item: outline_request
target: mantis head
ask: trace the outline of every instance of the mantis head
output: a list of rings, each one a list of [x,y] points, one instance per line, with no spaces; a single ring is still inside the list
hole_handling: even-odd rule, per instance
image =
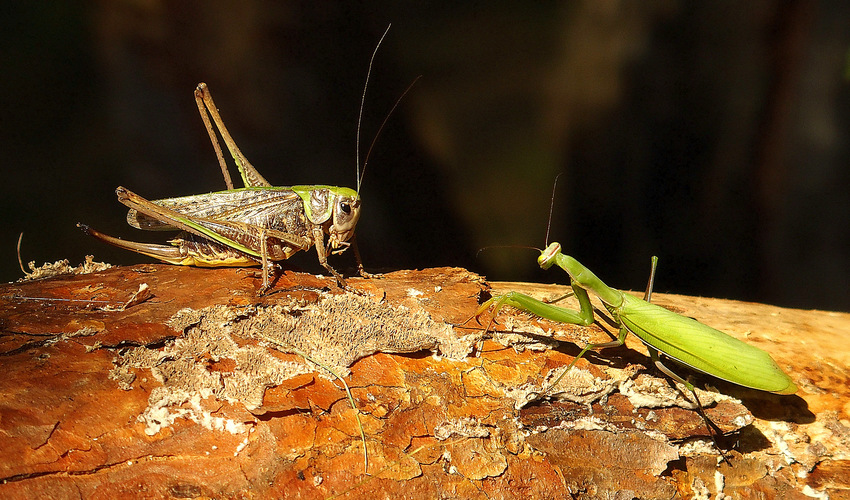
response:
[[[540,267],[545,270],[549,269],[556,261],[556,257],[561,254],[561,246],[558,242],[553,242],[547,246],[547,248],[543,250],[537,260]]]

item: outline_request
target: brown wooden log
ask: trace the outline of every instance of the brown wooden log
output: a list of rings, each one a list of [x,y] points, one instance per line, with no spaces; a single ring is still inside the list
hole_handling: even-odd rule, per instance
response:
[[[696,374],[695,382],[716,385],[717,391],[700,392],[708,415],[725,433],[731,462],[720,464],[701,417],[652,367],[641,343],[632,337],[625,346],[586,356],[564,379],[555,397],[528,403],[569,362],[586,340],[607,338],[601,329],[556,325],[507,311],[499,315],[492,338],[481,339],[484,327],[473,321],[454,328],[471,316],[487,293],[518,290],[549,299],[567,291],[563,286],[485,282],[481,277],[456,267],[395,272],[374,280],[350,279],[362,295],[343,294],[327,279],[286,271],[266,297],[254,296],[261,280],[244,270],[143,265],[0,285],[0,477],[1,498],[405,497],[410,498],[668,498],[726,494],[734,498],[839,498],[850,493],[848,349],[842,341],[850,331],[850,314],[797,310],[723,300],[656,294],[652,301],[723,330],[771,353],[801,388],[793,397],[765,394]],[[366,474],[357,420],[338,380],[280,345],[298,349],[344,376],[353,393],[366,436],[369,464]],[[128,304],[143,283],[151,292]]]

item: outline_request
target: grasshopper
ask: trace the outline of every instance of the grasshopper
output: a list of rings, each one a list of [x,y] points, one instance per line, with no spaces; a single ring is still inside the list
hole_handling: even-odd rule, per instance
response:
[[[342,187],[320,185],[272,186],[243,155],[225,127],[206,84],[199,83],[194,93],[198,108],[212,142],[227,185],[227,190],[216,192],[150,201],[121,186],[116,189],[118,201],[129,207],[127,222],[135,228],[149,230],[182,230],[167,246],[121,240],[101,233],[83,224],[77,224],[84,232],[107,243],[173,264],[207,267],[263,265],[263,285],[258,293],[263,294],[270,288],[269,276],[273,271],[273,262],[285,260],[297,252],[315,246],[320,264],[335,277],[339,287],[348,288],[345,278],[328,263],[328,254],[340,254],[353,244],[360,274],[366,277],[354,237],[354,230],[360,216],[361,204],[359,193],[360,176],[358,171],[358,190]],[[217,137],[210,122],[211,116],[241,174],[244,188],[234,189]]]

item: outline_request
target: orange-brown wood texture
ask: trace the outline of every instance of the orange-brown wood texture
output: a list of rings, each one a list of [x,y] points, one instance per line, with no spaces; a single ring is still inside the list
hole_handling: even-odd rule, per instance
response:
[[[282,273],[269,295],[255,296],[261,280],[246,270],[185,268],[163,265],[142,265],[0,285],[0,498],[359,498],[663,498],[728,495],[732,498],[847,498],[850,494],[850,403],[848,381],[850,315],[712,299],[656,294],[652,301],[716,327],[771,353],[800,388],[795,396],[779,396],[746,389],[674,367],[709,391],[699,391],[709,417],[722,429],[729,462],[719,462],[704,423],[687,399],[653,368],[642,344],[632,337],[625,346],[587,355],[547,397],[534,400],[587,341],[609,339],[601,329],[554,324],[505,309],[485,337],[489,314],[465,323],[487,295],[516,289],[549,300],[567,291],[564,286],[486,282],[482,277],[456,267],[395,272],[376,279],[350,279],[358,294],[342,293],[329,279],[291,272]],[[323,369],[292,352],[295,348],[342,376],[350,386],[366,438],[369,472],[364,472],[363,448],[356,417],[341,383]],[[127,304],[143,283],[148,289]]]

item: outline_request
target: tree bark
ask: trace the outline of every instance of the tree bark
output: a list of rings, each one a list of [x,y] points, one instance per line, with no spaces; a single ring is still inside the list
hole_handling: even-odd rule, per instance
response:
[[[718,390],[700,392],[707,414],[723,431],[729,461],[720,464],[705,424],[688,400],[653,367],[640,342],[631,336],[625,346],[587,354],[548,397],[533,402],[587,342],[609,340],[601,329],[556,324],[504,309],[485,337],[489,313],[467,322],[488,295],[514,289],[550,300],[568,291],[564,286],[491,282],[457,267],[395,272],[374,280],[349,279],[359,294],[343,293],[329,279],[285,271],[265,297],[254,295],[261,280],[244,270],[145,265],[0,285],[0,450],[0,498],[243,497],[669,498],[727,494],[734,498],[850,497],[848,349],[839,339],[850,331],[850,314],[804,311],[725,300],[654,294],[653,302],[699,320],[769,352],[800,388],[796,395],[778,397],[672,367],[699,385],[712,384]],[[301,352],[344,378],[354,395],[355,413],[339,380],[294,352]],[[357,415],[367,438],[368,474],[365,468]],[[148,290],[129,302],[144,283]]]

